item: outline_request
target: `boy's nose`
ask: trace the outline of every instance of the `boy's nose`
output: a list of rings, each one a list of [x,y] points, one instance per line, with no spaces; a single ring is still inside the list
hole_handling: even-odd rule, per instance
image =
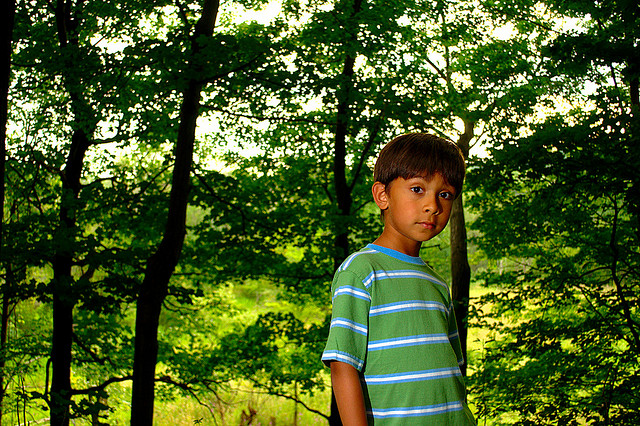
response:
[[[436,193],[433,196],[431,195],[425,197],[424,207],[423,208],[425,212],[430,212],[435,215],[439,214],[441,209],[440,208],[439,200]]]

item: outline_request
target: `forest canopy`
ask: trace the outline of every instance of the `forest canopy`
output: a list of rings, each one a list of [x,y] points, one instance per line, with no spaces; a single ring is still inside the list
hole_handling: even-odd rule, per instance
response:
[[[374,240],[381,230],[379,211],[371,199],[372,169],[378,151],[396,135],[415,131],[432,133],[456,142],[467,159],[467,180],[445,233],[423,245],[421,256],[450,282],[467,362],[465,369],[469,403],[480,425],[640,424],[640,6],[634,1],[436,0],[221,1],[207,0],[91,2],[60,0],[46,2],[11,0],[3,5],[9,24],[3,30],[0,261],[0,424],[105,424],[335,424],[329,376],[320,359],[328,331],[331,309],[329,290],[334,271],[347,255]]]

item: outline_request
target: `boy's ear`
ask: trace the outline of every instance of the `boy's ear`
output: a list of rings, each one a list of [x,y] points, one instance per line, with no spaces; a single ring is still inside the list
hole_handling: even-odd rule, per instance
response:
[[[373,198],[378,207],[382,210],[387,210],[389,202],[388,201],[388,197],[385,185],[380,182],[375,182],[372,187],[372,192]]]

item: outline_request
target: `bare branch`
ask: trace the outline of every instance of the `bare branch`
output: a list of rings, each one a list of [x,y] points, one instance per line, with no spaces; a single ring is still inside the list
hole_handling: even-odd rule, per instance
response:
[[[113,365],[111,361],[108,357],[101,357],[92,350],[81,341],[75,333],[73,333],[72,336],[73,341],[84,351],[93,359],[93,361],[101,365],[109,364]]]
[[[443,80],[448,83],[448,79],[446,74],[433,62],[427,57],[425,57],[426,62],[430,65]]]
[[[132,380],[132,376],[128,375],[129,376],[117,377],[113,377],[100,384],[99,385],[83,389],[72,389],[71,394],[74,395],[84,395],[92,393],[103,390],[108,386],[115,383],[118,383],[127,381]]]
[[[304,407],[308,411],[313,413],[319,415],[328,420],[329,416],[316,409],[310,407],[300,399],[296,397],[276,391],[272,389],[269,389],[265,391],[251,391],[260,394],[272,395],[280,397],[291,400]],[[263,385],[254,379],[250,379],[251,382],[260,387],[263,388]]]
[[[367,158],[370,149],[377,138],[381,125],[386,107],[384,107],[378,116],[376,123],[362,152],[351,183],[349,187],[350,192],[352,192],[357,182],[363,166]]]
[[[184,383],[177,382],[170,377],[165,375],[156,379],[156,382],[161,382],[173,385],[187,392],[202,406],[206,407],[211,415],[215,424],[217,424],[217,420],[213,414],[213,408],[207,404],[200,400],[197,394],[188,384]],[[217,395],[214,391],[214,393],[217,398]]]

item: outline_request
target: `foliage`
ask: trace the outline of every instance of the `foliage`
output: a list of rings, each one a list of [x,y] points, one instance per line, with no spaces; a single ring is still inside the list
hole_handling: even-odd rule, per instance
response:
[[[257,320],[242,330],[226,334],[213,355],[211,368],[230,371],[232,377],[238,374],[250,378],[258,383],[267,383],[270,393],[285,394],[290,384],[295,383],[303,393],[312,394],[318,388],[317,365],[317,353],[322,350],[328,329],[324,324],[305,325],[291,313],[267,313],[259,316]]]
[[[189,63],[190,39],[200,8],[199,2],[73,2],[72,44],[61,50],[55,16],[48,4],[29,1],[19,3],[14,56],[2,271],[4,293],[17,305],[16,328],[6,352],[15,405],[21,397],[47,400],[46,363],[51,331],[49,307],[55,294],[52,266],[56,253],[70,254],[73,265],[64,297],[73,302],[73,415],[97,419],[122,404],[131,369],[132,312],[147,259],[160,240],[166,215],[181,90],[194,78],[203,83],[201,123],[214,123],[199,133],[189,203],[188,229],[181,260],[171,281],[160,322],[159,362],[160,400],[186,394],[202,402],[228,384],[249,381],[259,390],[297,400],[327,388],[320,357],[330,308],[327,293],[334,269],[347,253],[373,240],[380,230],[379,213],[369,198],[375,152],[396,133],[417,130],[493,143],[486,159],[472,160],[469,185],[473,190],[477,242],[492,261],[481,279],[499,289],[475,303],[479,324],[495,333],[471,381],[473,396],[484,416],[508,423],[634,422],[638,406],[638,204],[637,19],[624,2],[455,2],[339,0],[314,2],[284,1],[280,16],[266,26],[251,21],[238,24],[223,14],[215,36],[196,40],[201,53]],[[65,193],[65,167],[78,129],[90,137],[77,196]],[[446,234],[422,252],[445,275]],[[236,293],[256,286],[270,295],[269,304],[251,303]],[[570,33],[554,25],[557,17],[579,18],[585,27]],[[74,228],[59,227],[61,206],[73,212]],[[32,387],[15,388],[24,377],[35,377]],[[589,99],[581,95],[587,81],[595,91]],[[240,1],[244,7],[259,7],[264,1]],[[567,110],[551,115],[548,108],[567,105]]]
[[[59,334],[74,340],[69,350],[74,370],[87,378],[73,382],[72,416],[92,416],[105,409],[106,387],[128,378],[130,372],[132,331],[128,313],[137,294],[143,265],[160,238],[166,206],[172,154],[165,143],[176,138],[177,93],[194,72],[207,81],[227,75],[263,54],[268,36],[259,26],[246,27],[203,47],[209,55],[216,55],[221,61],[217,63],[200,56],[194,69],[183,69],[190,26],[196,24],[190,11],[158,2],[67,4],[63,15],[45,5],[24,1],[18,11],[12,99],[16,127],[9,144],[7,175],[8,235],[2,261],[8,282],[4,290],[14,295],[14,304],[34,297],[44,302],[62,300],[75,323]],[[43,390],[29,395],[57,404],[57,396],[49,393],[44,368],[35,386]],[[200,289],[179,283],[169,292],[185,302]],[[52,277],[51,271],[60,257],[69,258],[70,272]],[[67,187],[73,179],[78,179],[71,192]],[[79,147],[80,133],[87,141]],[[33,342],[41,347],[47,339]],[[156,19],[162,27],[150,25]]]
[[[632,65],[624,49],[609,51],[604,57],[596,46],[617,40],[620,46],[634,42],[637,33],[626,33],[617,27],[620,15],[598,5],[579,9],[581,13],[593,12],[593,26],[586,25],[586,32],[561,36],[548,48],[550,73],[564,72],[598,84],[583,107],[549,116],[541,123],[531,125],[528,137],[513,135],[495,144],[490,151],[492,157],[475,162],[471,181],[475,191],[472,202],[479,215],[476,225],[481,234],[477,241],[491,259],[510,259],[509,267],[486,272],[485,283],[498,289],[478,301],[489,311],[482,312],[479,325],[493,329],[493,340],[487,343],[482,368],[472,379],[472,390],[481,397],[481,414],[505,424],[637,424],[640,401],[637,397],[639,380],[640,340],[639,292],[640,288],[639,175],[637,97],[633,90],[638,78],[628,73]],[[621,74],[624,84],[610,85],[605,75],[610,69],[616,81]],[[581,64],[565,61],[568,55],[582,58]],[[604,32],[602,22],[595,23],[598,16],[607,18]]]

